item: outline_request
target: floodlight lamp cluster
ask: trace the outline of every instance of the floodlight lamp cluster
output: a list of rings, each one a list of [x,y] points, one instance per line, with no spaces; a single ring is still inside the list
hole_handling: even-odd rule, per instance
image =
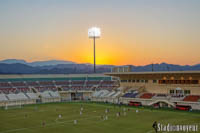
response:
[[[101,34],[101,32],[100,28],[96,27],[93,27],[89,29],[88,32],[88,37],[91,38],[100,38]]]

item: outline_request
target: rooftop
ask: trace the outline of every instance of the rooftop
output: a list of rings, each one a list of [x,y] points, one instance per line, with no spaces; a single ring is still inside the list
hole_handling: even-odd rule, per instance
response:
[[[147,72],[117,72],[105,73],[105,75],[112,75],[110,76],[115,75],[135,75],[142,74],[140,75],[147,74],[152,74],[150,75],[155,74],[200,74],[200,71],[151,71]]]

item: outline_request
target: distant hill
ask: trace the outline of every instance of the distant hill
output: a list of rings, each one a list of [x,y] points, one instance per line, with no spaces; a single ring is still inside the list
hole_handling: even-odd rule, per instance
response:
[[[46,66],[37,66],[35,67],[24,64],[17,63],[13,64],[10,64],[0,63],[0,74],[68,74],[85,73],[93,73],[93,67],[92,65],[84,64],[62,64]],[[106,72],[110,72],[111,68],[110,66],[106,67],[107,66],[97,66],[97,72],[100,73]]]
[[[162,63],[160,64],[153,64],[153,71],[189,71],[200,70],[200,64],[194,65],[178,65],[172,64]],[[140,66],[132,66],[132,71],[136,72],[151,71],[152,71],[152,64],[148,64],[150,65]]]
[[[24,60],[12,59],[8,59],[4,60],[1,60],[0,63],[11,64],[21,63],[22,64],[26,64],[28,63]]]
[[[77,64],[75,63],[70,61],[56,60],[50,60],[46,61],[37,61],[29,63],[26,65],[35,66],[43,66],[52,65],[65,64]]]
[[[8,64],[0,63],[0,74],[33,74],[37,72],[38,70],[38,68],[33,67],[23,64],[18,63],[12,64]]]
[[[0,61],[0,74],[66,74],[85,73],[93,73],[93,65],[87,63],[83,64],[79,64],[69,61],[55,60],[41,61],[31,62],[27,62],[24,60],[9,59],[7,60]],[[153,64],[153,70],[156,71],[192,71],[196,70],[196,71],[200,70],[200,64],[194,65],[178,65],[172,64],[163,63],[159,64]],[[138,66],[131,65],[132,70],[131,71],[135,72],[139,72],[152,71],[152,64],[148,64],[150,65]],[[100,73],[111,72],[111,68],[115,66],[113,65],[97,65],[97,73]]]
[[[58,60],[54,60],[40,61],[31,62],[27,62],[24,60],[11,59],[7,59],[5,60],[0,61],[0,63],[9,64],[17,64],[15,63],[25,64],[31,66],[44,66],[51,65],[66,64],[77,64],[71,61]]]

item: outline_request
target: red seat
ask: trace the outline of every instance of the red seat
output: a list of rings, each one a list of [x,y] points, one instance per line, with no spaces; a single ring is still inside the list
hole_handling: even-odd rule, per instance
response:
[[[140,98],[149,99],[150,99],[156,94],[148,93],[144,93],[144,94],[140,96]]]
[[[200,96],[196,95],[188,95],[190,96],[186,96],[183,100],[183,101],[187,101],[196,102],[200,99]]]

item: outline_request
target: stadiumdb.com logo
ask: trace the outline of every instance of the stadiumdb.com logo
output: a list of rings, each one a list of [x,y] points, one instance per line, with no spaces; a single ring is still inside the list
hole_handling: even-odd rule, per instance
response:
[[[155,129],[156,133],[159,132],[198,132],[198,125],[196,124],[192,124],[188,125],[178,124],[176,125],[168,123],[169,124],[163,124],[155,122],[154,122],[152,127]]]

